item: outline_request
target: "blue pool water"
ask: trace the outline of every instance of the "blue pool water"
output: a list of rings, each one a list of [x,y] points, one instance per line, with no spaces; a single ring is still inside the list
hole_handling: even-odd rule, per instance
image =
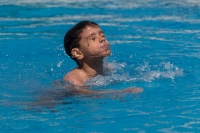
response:
[[[168,0],[164,1],[158,0],[100,0],[72,0],[68,1],[62,0],[37,0],[33,1],[27,0],[19,0],[15,1],[1,0],[0,5],[0,116],[0,132],[67,132],[71,133],[78,132],[106,132],[132,132],[200,132],[200,44],[200,2],[197,0]],[[76,64],[64,53],[63,42],[63,36],[70,27],[81,20],[91,20],[97,22],[104,31],[111,45],[112,53],[110,57],[105,59],[105,63],[110,67],[112,73],[105,77],[98,76],[90,81],[94,84],[90,89],[103,90],[121,90],[133,86],[141,87],[145,90],[140,94],[113,94],[100,96],[83,96],[63,97],[64,90],[61,85],[54,86],[53,81],[59,82],[67,72],[76,67]],[[47,96],[45,95],[58,97],[56,100],[50,100],[43,104],[39,98]]]

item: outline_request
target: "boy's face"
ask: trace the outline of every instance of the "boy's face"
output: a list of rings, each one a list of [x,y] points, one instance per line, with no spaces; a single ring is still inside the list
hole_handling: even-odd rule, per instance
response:
[[[86,27],[80,35],[81,36],[81,40],[79,41],[80,47],[81,52],[84,54],[84,57],[104,57],[110,55],[111,52],[109,44],[105,37],[104,33],[103,32],[100,28],[101,27],[95,26],[86,26]]]

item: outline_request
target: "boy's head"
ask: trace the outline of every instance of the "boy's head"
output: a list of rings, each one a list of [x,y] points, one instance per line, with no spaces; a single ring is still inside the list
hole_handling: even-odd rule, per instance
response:
[[[69,56],[74,60],[75,60],[77,64],[79,64],[77,59],[75,58],[73,58],[73,56],[71,52],[72,49],[75,48],[79,48],[80,46],[79,41],[81,40],[81,36],[80,35],[86,27],[87,26],[95,26],[99,27],[100,26],[96,23],[91,21],[85,20],[86,21],[82,21],[73,26],[72,28],[68,30],[64,37],[64,45],[65,51],[68,55]]]
[[[82,21],[78,23],[70,29],[69,29],[65,35],[64,40],[64,47],[66,52],[72,59],[76,61],[77,65],[80,65],[80,61],[83,59],[87,59],[95,57],[104,57],[108,55],[110,55],[110,48],[107,40],[106,39],[104,34],[97,23],[90,21]]]

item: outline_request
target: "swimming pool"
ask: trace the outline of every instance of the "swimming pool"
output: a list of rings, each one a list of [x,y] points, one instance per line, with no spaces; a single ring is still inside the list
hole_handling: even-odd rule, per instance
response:
[[[1,109],[0,114],[0,131],[3,132],[116,132],[200,132],[200,72],[199,68],[200,48],[200,7],[200,2],[197,0],[179,0],[175,1],[171,0],[162,1],[156,0],[134,0],[136,1],[126,0],[122,1],[118,0],[75,0],[66,1],[62,0],[53,1],[51,0],[37,0],[33,1],[25,0],[12,1],[4,0],[0,0],[0,7],[0,87],[1,91],[0,96]],[[64,54],[63,41],[63,37],[65,33],[71,26],[80,21],[88,19],[97,22],[105,32],[107,38],[111,44],[112,54],[105,62],[109,64],[112,71],[111,75],[104,77],[98,76],[91,81],[95,84],[91,89],[122,89],[133,86],[141,87],[145,90],[140,94],[120,94],[105,95],[100,97],[94,96],[78,96],[62,98],[44,105],[34,107],[32,106],[35,101],[39,97],[46,94],[46,90],[53,90],[55,95],[61,91],[52,85],[53,81],[58,81],[63,78],[64,74],[76,66],[74,62]]]

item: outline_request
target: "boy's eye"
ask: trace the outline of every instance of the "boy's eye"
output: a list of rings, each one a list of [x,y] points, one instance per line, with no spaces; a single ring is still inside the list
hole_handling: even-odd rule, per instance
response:
[[[95,41],[96,37],[94,36],[93,36],[89,39]]]

